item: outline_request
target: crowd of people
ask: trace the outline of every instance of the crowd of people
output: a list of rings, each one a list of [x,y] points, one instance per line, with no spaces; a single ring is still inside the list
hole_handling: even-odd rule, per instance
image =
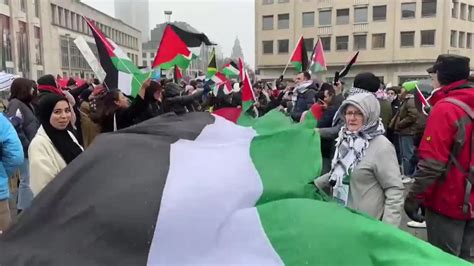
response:
[[[398,227],[404,210],[411,219],[410,226],[427,227],[429,242],[457,256],[473,261],[474,231],[474,197],[470,187],[474,181],[472,156],[474,143],[473,124],[474,91],[468,58],[454,55],[440,55],[433,67],[428,70],[434,90],[428,100],[431,105],[430,115],[426,115],[423,109],[417,108],[416,90],[410,90],[402,84],[398,86],[386,86],[372,73],[358,73],[350,87],[339,81],[331,83],[315,81],[309,72],[298,73],[293,80],[278,79],[271,82],[256,81],[253,86],[255,101],[251,113],[258,118],[275,109],[286,114],[296,123],[302,122],[315,107],[321,112],[316,129],[321,139],[322,174],[314,180],[315,188],[330,195],[336,202]],[[63,89],[52,75],[46,75],[35,81],[17,77],[11,86],[11,94],[5,116],[0,116],[0,134],[2,145],[0,172],[0,230],[6,230],[11,221],[8,205],[9,194],[8,181],[15,171],[19,170],[17,209],[19,213],[29,207],[33,199],[63,169],[92,144],[99,134],[116,131],[169,112],[181,115],[190,112],[216,111],[222,108],[242,107],[242,82],[233,81],[231,93],[221,88],[213,91],[205,80],[192,80],[188,83],[166,79],[145,81],[134,99],[125,95],[117,88],[109,88],[95,79],[78,86],[73,78]]]

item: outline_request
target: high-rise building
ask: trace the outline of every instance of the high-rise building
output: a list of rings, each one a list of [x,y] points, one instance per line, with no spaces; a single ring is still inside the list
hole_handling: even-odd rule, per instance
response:
[[[115,0],[115,17],[123,21],[127,24],[132,26],[141,31],[142,37],[141,43],[144,43],[150,40],[149,33],[150,35],[149,18],[149,0],[133,0],[135,1],[127,0]]]
[[[356,51],[361,51],[358,60],[345,80],[347,84],[351,84],[355,75],[360,72],[371,71],[386,83],[397,84],[409,79],[427,78],[426,69],[432,65],[438,55],[444,53],[460,54],[471,58],[471,66],[474,67],[473,35],[474,31],[474,0],[307,0],[255,0],[256,30],[255,49],[256,66],[262,78],[274,79],[281,74],[300,36],[304,35],[309,54],[319,37],[324,47],[328,71],[319,74],[323,79],[331,80],[335,72],[340,70],[349,61]],[[295,73],[290,65],[286,78]]]

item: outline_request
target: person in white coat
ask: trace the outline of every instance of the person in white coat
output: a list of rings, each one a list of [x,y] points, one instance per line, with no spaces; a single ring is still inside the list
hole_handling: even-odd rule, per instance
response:
[[[79,155],[83,150],[73,133],[67,130],[71,128],[71,121],[72,111],[67,99],[63,96],[51,93],[43,96],[40,100],[38,110],[41,126],[30,144],[28,152],[30,164],[30,178],[31,188],[35,196],[50,182],[55,178],[57,174]]]

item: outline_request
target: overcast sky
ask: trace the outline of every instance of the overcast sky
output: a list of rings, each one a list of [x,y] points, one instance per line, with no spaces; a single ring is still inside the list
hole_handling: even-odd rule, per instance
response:
[[[174,13],[171,18],[172,21],[185,21],[198,30],[206,33],[211,40],[219,45],[219,47],[225,57],[230,56],[236,35],[239,39],[243,50],[245,61],[252,66],[254,66],[255,42],[255,35],[254,0],[149,0],[149,7],[150,29],[154,28],[156,24],[165,22],[164,10],[170,10]],[[83,0],[81,1],[109,15],[114,16],[114,0]]]

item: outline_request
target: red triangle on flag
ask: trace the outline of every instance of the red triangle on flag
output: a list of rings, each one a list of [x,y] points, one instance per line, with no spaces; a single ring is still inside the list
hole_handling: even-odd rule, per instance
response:
[[[169,62],[175,59],[177,55],[182,55],[185,57],[190,57],[191,53],[187,46],[173,30],[170,25],[167,25],[164,32],[159,46],[152,66],[153,68],[158,67],[162,64]]]

